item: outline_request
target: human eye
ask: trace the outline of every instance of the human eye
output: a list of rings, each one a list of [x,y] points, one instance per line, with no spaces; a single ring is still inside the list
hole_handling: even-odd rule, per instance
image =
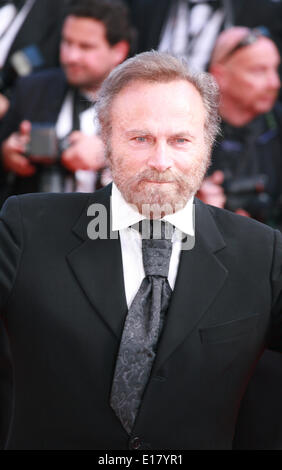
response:
[[[131,138],[131,140],[133,143],[133,144],[141,146],[148,145],[150,145],[151,144],[153,140],[151,136],[149,135],[136,135]]]
[[[81,48],[86,51],[94,51],[99,48],[98,47],[96,44],[86,44],[86,43],[82,45]]]
[[[181,136],[176,136],[170,139],[170,144],[179,147],[184,147],[188,145],[189,143],[189,139],[187,137]]]

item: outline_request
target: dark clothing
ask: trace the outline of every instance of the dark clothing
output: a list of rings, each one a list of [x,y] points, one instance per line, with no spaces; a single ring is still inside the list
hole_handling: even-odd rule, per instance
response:
[[[282,219],[282,106],[277,104],[272,111],[266,114],[259,116],[247,125],[240,127],[234,127],[226,122],[222,122],[222,136],[217,139],[212,156],[212,165],[208,173],[212,173],[216,170],[223,170],[225,177],[224,186],[227,199],[226,208],[233,210],[241,208],[249,212],[253,218],[274,226],[280,226]]]
[[[6,449],[88,449],[123,450],[138,445],[140,449],[168,450],[175,449],[230,449],[241,400],[256,363],[266,346],[282,353],[282,303],[281,288],[282,238],[280,233],[253,220],[196,202],[195,212],[196,240],[193,250],[182,251],[177,278],[152,371],[132,434],[128,436],[109,404],[114,368],[127,309],[124,287],[120,241],[116,238],[90,240],[87,236],[88,208],[93,202],[105,206],[109,215],[110,191],[108,187],[93,194],[45,195],[20,196],[10,199],[1,213],[0,232],[0,264],[0,309],[7,328],[12,360],[7,359],[6,342],[1,350],[0,385],[0,396],[6,397],[13,377],[15,390],[1,404],[0,416],[10,423],[9,431],[2,429],[2,442]]]
[[[68,88],[68,85],[63,71],[59,68],[55,68],[33,74],[29,76],[18,80],[9,110],[3,121],[0,131],[0,144],[13,132],[17,131],[20,123],[25,119],[38,122],[49,122],[55,124]]]
[[[59,65],[59,46],[63,19],[66,0],[36,0],[14,40],[10,49],[4,65],[2,71],[3,90],[5,94],[10,92],[18,76],[15,70],[10,63],[10,58],[15,52],[20,51],[29,46],[35,46],[41,59],[38,63],[38,67],[33,67],[33,72],[42,68],[47,68],[54,67]]]
[[[281,229],[282,225],[281,208],[282,180],[282,111],[280,105],[276,105],[272,112],[257,118],[249,125],[242,128],[236,128],[223,121],[222,126],[222,137],[218,138],[213,153],[213,162],[210,170],[210,174],[217,169],[224,170],[226,180],[224,185],[227,196],[227,207],[233,210],[241,207],[250,212],[253,216]],[[282,358],[280,354],[266,350],[259,362],[254,375],[248,387],[241,406],[233,445],[233,449],[282,449],[282,404],[281,400],[282,386]],[[254,187],[262,180],[260,174],[265,178],[264,191],[259,185],[255,191]],[[271,399],[269,399],[269,390],[271,390]]]
[[[249,384],[241,405],[237,423],[236,431],[233,443],[233,449],[238,450],[282,450],[282,431],[281,427],[282,411],[282,359],[281,354],[267,350],[264,353]]]
[[[137,53],[153,49],[157,49],[160,39],[161,32],[167,18],[171,4],[171,0],[126,0],[131,9],[132,20],[136,27],[138,32],[138,38]]]

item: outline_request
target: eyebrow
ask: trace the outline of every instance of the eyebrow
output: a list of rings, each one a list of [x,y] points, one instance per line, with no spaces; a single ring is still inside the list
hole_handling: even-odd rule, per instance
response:
[[[126,135],[129,137],[133,137],[137,135],[140,136],[152,135],[152,132],[146,129],[135,129],[127,131],[126,130]],[[168,137],[182,137],[193,138],[194,136],[186,130],[184,131],[178,131],[174,133],[173,133]]]
[[[130,138],[130,136],[141,135],[147,135],[152,133],[149,130],[145,129],[131,129],[133,130],[126,131],[126,136],[127,134]]]
[[[172,137],[176,137],[175,138],[179,137],[183,137],[192,138],[194,137],[193,134],[192,134],[187,131],[180,132],[182,131],[172,134],[171,138]]]

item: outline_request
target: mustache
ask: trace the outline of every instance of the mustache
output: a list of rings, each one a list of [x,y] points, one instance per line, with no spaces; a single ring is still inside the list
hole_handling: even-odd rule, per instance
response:
[[[155,170],[151,170],[146,169],[148,170],[144,170],[133,177],[132,176],[132,181],[135,182],[141,182],[144,180],[148,180],[157,182],[161,183],[166,182],[183,182],[184,178],[183,175],[179,173],[175,170],[167,170],[163,172],[159,172]]]

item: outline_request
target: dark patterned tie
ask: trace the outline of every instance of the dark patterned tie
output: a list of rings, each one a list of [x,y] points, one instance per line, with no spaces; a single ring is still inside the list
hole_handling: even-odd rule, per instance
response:
[[[130,434],[142,400],[143,393],[149,378],[156,353],[158,340],[164,321],[164,316],[167,310],[171,294],[171,289],[167,279],[172,248],[171,236],[173,231],[172,226],[167,226],[164,222],[154,221],[153,226],[151,220],[151,237],[146,239],[142,235],[142,249],[145,277],[130,307],[126,318],[115,369],[111,395],[111,405],[126,431]],[[159,239],[155,238],[160,234]]]

